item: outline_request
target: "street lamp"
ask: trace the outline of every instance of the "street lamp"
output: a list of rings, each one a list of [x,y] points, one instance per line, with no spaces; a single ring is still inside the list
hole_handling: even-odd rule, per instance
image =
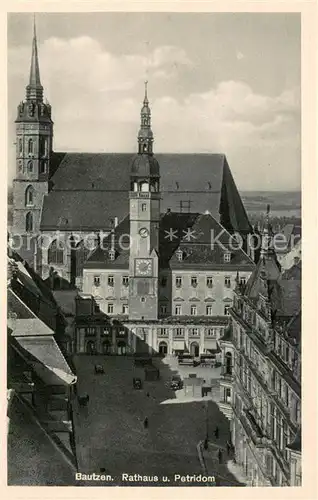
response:
[[[206,400],[205,403],[205,410],[206,428],[206,435],[204,443],[204,448],[206,449],[208,448],[209,434],[209,429],[208,422],[209,424],[208,415],[208,400]]]

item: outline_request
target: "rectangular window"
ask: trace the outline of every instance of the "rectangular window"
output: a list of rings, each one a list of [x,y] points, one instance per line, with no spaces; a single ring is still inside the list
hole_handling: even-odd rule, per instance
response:
[[[167,305],[162,305],[161,304],[160,309],[161,314],[166,314],[167,312]]]
[[[231,253],[225,253],[224,256],[224,262],[230,262],[231,260]]]
[[[168,329],[166,328],[158,328],[157,332],[158,336],[167,336],[168,334]]]
[[[114,308],[113,304],[112,303],[108,303],[107,310],[108,314],[113,314]]]
[[[198,336],[199,334],[199,329],[197,328],[190,328],[190,335],[194,336]]]
[[[113,287],[114,285],[114,276],[110,276],[112,275],[108,276],[108,286]]]
[[[212,310],[212,306],[211,305],[207,305],[209,306],[206,306],[206,315],[208,316],[212,316],[213,312]]]
[[[100,276],[96,276],[98,275],[94,276],[94,285],[95,287],[99,287],[100,285]]]
[[[192,278],[191,276],[191,286],[193,287],[197,287],[198,282],[197,281],[197,277],[193,276]]]
[[[126,287],[128,286],[129,282],[129,277],[127,276],[123,276],[122,281],[122,285]]]
[[[224,308],[224,315],[229,315],[229,313],[230,305],[225,305]]]
[[[231,278],[227,276],[224,281],[225,287],[230,288],[231,286]]]
[[[166,287],[167,283],[167,277],[163,276],[161,279],[161,285],[162,287]]]
[[[206,280],[206,285],[208,288],[212,288],[213,286],[213,278],[211,277],[207,277]]]
[[[142,203],[141,209],[142,207],[142,212],[143,212],[147,211],[147,207],[146,203]]]
[[[182,284],[182,278],[179,276],[177,276],[175,281],[176,285],[176,288],[181,288]]]
[[[127,315],[128,313],[128,304],[123,304],[122,307],[122,314]]]
[[[87,327],[89,328],[85,328],[85,335],[88,336],[95,336],[96,334],[96,328],[94,327]]]
[[[175,315],[181,315],[181,309],[182,311],[181,305],[176,305],[175,308]]]
[[[195,305],[191,305],[191,315],[193,316],[197,315],[197,306]]]
[[[207,328],[206,331],[206,335],[209,337],[216,337],[216,329],[214,328]]]
[[[110,334],[110,329],[108,328],[103,328],[103,335],[109,336]]]
[[[184,336],[184,328],[177,328],[173,331],[175,332],[175,336],[182,337]]]
[[[246,278],[245,277],[241,277],[239,281],[239,282],[241,285],[245,285],[246,283]]]
[[[100,312],[100,308],[99,304],[95,303],[94,304],[94,312],[95,314]]]

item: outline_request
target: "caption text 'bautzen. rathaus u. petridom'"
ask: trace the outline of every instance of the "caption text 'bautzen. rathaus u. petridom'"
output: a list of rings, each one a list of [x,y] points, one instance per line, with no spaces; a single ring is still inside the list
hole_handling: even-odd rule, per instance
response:
[[[25,98],[18,106],[16,125],[16,177],[13,184],[14,202],[12,236],[23,235],[25,246],[18,251],[46,280],[58,276],[60,282],[93,296],[97,305],[95,309],[111,317],[119,317],[124,321],[139,322],[164,322],[160,347],[159,333],[152,333],[152,348],[166,352],[188,349],[195,354],[206,352],[222,332],[228,321],[228,311],[232,304],[235,280],[246,282],[255,265],[246,244],[248,235],[252,230],[226,158],[224,154],[162,154],[154,155],[150,108],[146,88],[142,107],[137,154],[107,153],[66,153],[53,151],[53,126],[51,105],[43,99],[43,89],[40,78],[36,33],[34,29],[30,75]],[[230,238],[234,232],[240,234],[245,242],[243,248],[230,248]],[[220,235],[220,244],[211,245],[211,233]],[[96,249],[87,248],[88,235],[94,241]],[[86,350],[84,337],[78,341],[78,349]],[[100,246],[100,232],[107,235]],[[98,338],[94,345],[94,350],[100,350]],[[36,243],[40,235],[43,239],[43,245]],[[125,242],[125,238],[130,238],[130,249]],[[60,244],[68,239],[71,245]]]

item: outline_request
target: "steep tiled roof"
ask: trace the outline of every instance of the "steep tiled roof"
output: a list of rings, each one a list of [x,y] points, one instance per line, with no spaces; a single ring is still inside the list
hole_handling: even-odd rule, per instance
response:
[[[177,269],[190,266],[193,268],[209,266],[209,269],[214,269],[231,270],[240,266],[245,270],[250,270],[254,269],[254,263],[246,253],[240,248],[234,249],[231,240],[230,234],[209,214],[199,214],[196,218],[189,234],[184,234],[179,246],[179,249],[184,252],[182,261],[178,261],[175,252],[171,259],[171,267]],[[224,255],[227,251],[231,254],[231,258],[230,262],[224,262]]]
[[[127,154],[54,153],[52,163],[54,172],[50,180],[51,191],[44,198],[41,225],[42,230],[68,229],[77,230],[97,230],[111,227],[111,219],[122,219],[129,213],[128,193],[130,186],[130,168],[135,155]],[[250,225],[244,208],[233,179],[225,156],[220,154],[159,154],[155,156],[160,165],[160,179],[162,198],[161,209],[166,211],[169,207],[173,211],[180,209],[180,202],[191,201],[189,209],[193,212],[203,212],[208,209],[214,217],[222,222],[230,230],[250,231]]]
[[[230,263],[224,263],[224,251],[217,242],[211,248],[211,231],[214,231],[215,237],[220,236],[219,241],[228,248],[230,235],[210,214],[203,215],[195,213],[179,213],[169,212],[161,216],[159,232],[159,265],[161,269],[169,267],[177,269],[189,266],[193,269],[198,268],[220,269],[231,270],[241,265],[243,269],[250,270],[254,269],[254,263],[241,249],[233,250]],[[122,250],[118,243],[122,235],[129,235],[130,225],[129,217],[127,217],[115,228],[115,237],[109,236],[105,239],[103,245],[104,249],[99,248],[95,250],[84,265],[85,268],[114,268],[129,269],[129,250]],[[115,260],[110,260],[109,251],[113,238],[115,242]],[[185,253],[182,262],[178,261],[175,252],[179,248]],[[188,229],[193,236],[188,238]],[[173,236],[169,238],[170,231]]]

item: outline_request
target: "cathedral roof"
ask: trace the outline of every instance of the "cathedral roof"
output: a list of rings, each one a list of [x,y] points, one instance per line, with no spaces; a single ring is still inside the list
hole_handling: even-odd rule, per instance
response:
[[[120,221],[129,213],[130,168],[135,155],[121,153],[54,153],[52,160],[53,170],[50,181],[51,191],[44,198],[41,225],[41,230],[57,230],[61,217],[68,220],[68,230],[88,230],[89,231],[110,228],[112,220],[117,216]],[[180,211],[181,201],[188,212],[203,212],[207,210],[228,229],[249,232],[251,228],[246,213],[229,168],[225,155],[219,154],[167,154],[156,154],[156,160],[160,164],[161,210],[166,211],[169,207],[173,211]]]

